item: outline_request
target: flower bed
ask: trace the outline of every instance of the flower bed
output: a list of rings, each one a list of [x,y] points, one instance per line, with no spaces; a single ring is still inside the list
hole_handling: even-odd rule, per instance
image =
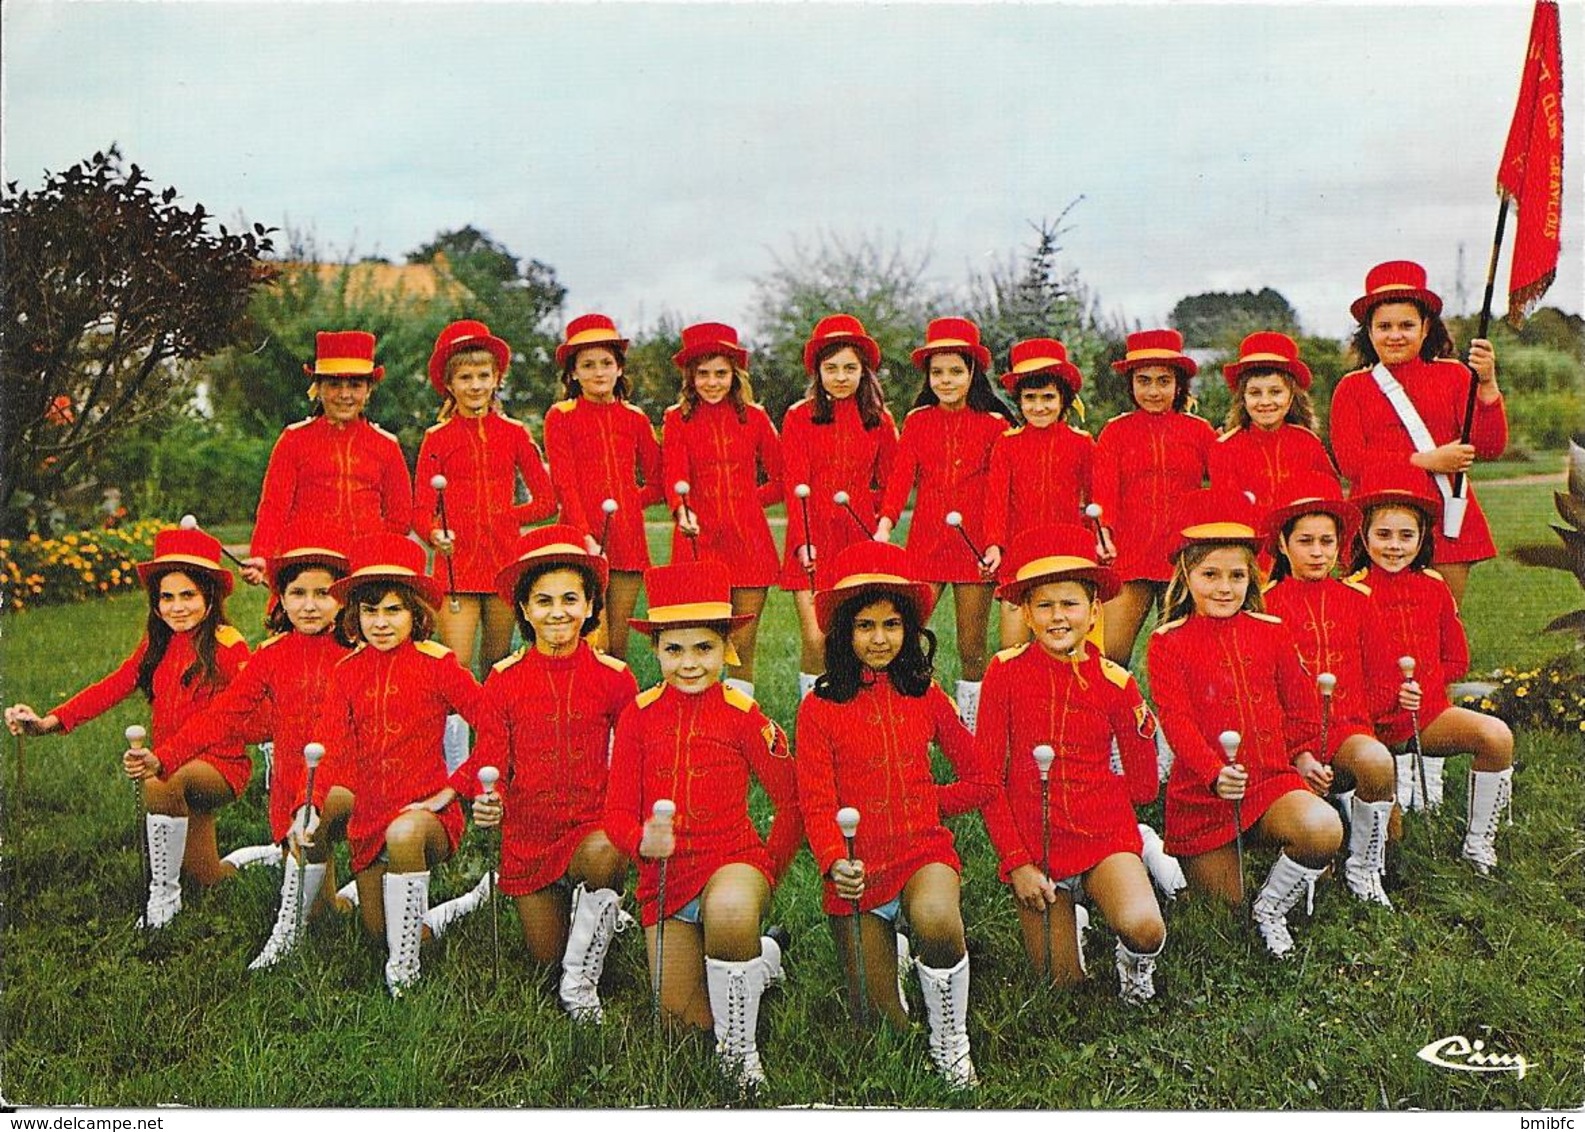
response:
[[[161,519],[146,519],[115,528],[68,533],[57,538],[45,538],[33,533],[25,539],[0,539],[0,590],[4,594],[3,608],[17,612],[41,605],[80,602],[112,593],[137,590],[140,584],[133,564],[152,558],[155,532],[174,525]]]
[[[1488,677],[1497,686],[1483,695],[1465,695],[1458,700],[1461,706],[1499,716],[1515,730],[1548,729],[1567,732],[1585,732],[1585,675],[1579,652],[1560,655],[1537,668],[1526,670],[1496,669]]]

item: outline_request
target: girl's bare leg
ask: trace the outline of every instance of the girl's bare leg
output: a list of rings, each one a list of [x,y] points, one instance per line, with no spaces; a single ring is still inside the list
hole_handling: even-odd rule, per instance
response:
[[[766,603],[768,590],[764,588],[734,588],[730,591],[733,615],[750,614],[754,619],[733,632],[730,638],[737,652],[740,664],[728,669],[728,676],[751,683],[754,681],[755,663],[760,616]]]

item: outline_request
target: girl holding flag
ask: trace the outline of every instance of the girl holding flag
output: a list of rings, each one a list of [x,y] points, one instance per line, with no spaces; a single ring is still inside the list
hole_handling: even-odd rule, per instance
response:
[[[1359,324],[1351,346],[1363,368],[1343,376],[1333,393],[1329,422],[1331,444],[1341,472],[1352,484],[1377,470],[1424,482],[1425,493],[1436,492],[1443,501],[1441,525],[1435,542],[1435,563],[1456,602],[1461,601],[1472,565],[1497,554],[1488,525],[1466,474],[1475,460],[1499,458],[1507,446],[1507,419],[1492,344],[1483,338],[1471,341],[1467,366],[1454,360],[1455,346],[1441,318],[1442,299],[1427,287],[1425,268],[1410,261],[1392,261],[1375,265],[1366,275],[1365,292],[1349,308]],[[1478,386],[1469,444],[1461,441],[1471,368],[1477,376]],[[1452,495],[1453,478],[1463,474],[1463,495]]]

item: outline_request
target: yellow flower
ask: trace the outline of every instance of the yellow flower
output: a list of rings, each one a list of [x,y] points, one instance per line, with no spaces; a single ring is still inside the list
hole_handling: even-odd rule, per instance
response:
[[[1522,685],[1515,690],[1515,696],[1522,698],[1528,695],[1528,687]]]
[[[1482,710],[1491,711],[1495,709],[1495,703],[1488,697],[1481,699],[1480,704]]]

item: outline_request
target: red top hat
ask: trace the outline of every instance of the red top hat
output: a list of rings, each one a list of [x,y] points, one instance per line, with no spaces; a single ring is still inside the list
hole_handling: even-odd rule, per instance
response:
[[[505,341],[492,335],[486,324],[475,320],[461,320],[449,324],[438,336],[428,363],[428,374],[432,385],[440,396],[446,396],[446,365],[452,355],[460,350],[485,349],[491,353],[496,363],[497,375],[503,381],[511,359],[511,349]]]
[[[1434,314],[1440,314],[1443,305],[1440,297],[1428,289],[1426,271],[1422,266],[1411,261],[1388,261],[1373,267],[1366,276],[1365,293],[1351,304],[1350,311],[1357,322],[1364,324],[1372,307],[1385,302],[1420,301]]]
[[[1224,376],[1230,389],[1236,392],[1240,375],[1249,369],[1276,370],[1289,374],[1302,389],[1309,389],[1312,383],[1311,371],[1299,358],[1299,346],[1290,336],[1275,332],[1256,332],[1245,337],[1240,346],[1238,360],[1223,366]]]
[[[593,313],[577,317],[567,324],[564,341],[557,346],[555,354],[557,368],[565,368],[568,358],[584,347],[602,346],[625,353],[630,341],[620,336],[612,319],[604,314]]]
[[[499,571],[495,580],[496,591],[510,606],[515,600],[515,591],[523,575],[533,569],[547,565],[560,565],[587,569],[593,573],[598,590],[603,594],[608,582],[608,563],[604,556],[589,554],[586,548],[583,534],[576,528],[563,524],[555,524],[532,530],[519,538],[514,549],[514,559]]]
[[[1265,515],[1263,528],[1267,550],[1274,556],[1278,553],[1278,540],[1285,525],[1294,519],[1311,514],[1329,514],[1337,521],[1340,546],[1345,548],[1350,545],[1360,523],[1360,513],[1353,504],[1343,499],[1339,485],[1332,477],[1321,474],[1312,474],[1290,480],[1281,485],[1281,500]]]
[[[385,532],[362,539],[354,554],[351,573],[337,580],[332,587],[332,595],[345,607],[351,589],[368,582],[395,582],[404,584],[416,591],[422,600],[431,607],[438,607],[443,596],[439,584],[425,574],[426,554],[421,545],[404,536]]]
[[[135,568],[142,583],[147,586],[152,578],[173,569],[206,573],[218,583],[223,595],[230,595],[234,586],[234,576],[221,564],[222,549],[220,541],[213,536],[199,529],[170,528],[157,532],[154,541],[154,557],[149,561],[136,564]]]
[[[279,573],[288,566],[303,564],[320,565],[332,571],[339,577],[345,574],[349,566],[349,558],[342,533],[312,522],[301,522],[287,532],[281,543],[285,548],[268,562],[272,588],[278,588]]]
[[[1190,546],[1202,544],[1244,545],[1255,551],[1261,544],[1261,515],[1256,506],[1241,492],[1206,488],[1187,493],[1179,499],[1172,533],[1167,550],[1168,560],[1175,560]]]
[[[968,319],[951,317],[931,320],[928,325],[925,344],[911,352],[912,361],[916,368],[925,370],[931,355],[944,352],[961,354],[973,358],[982,370],[990,371],[992,361],[990,351],[981,344],[981,335],[978,326]]]
[[[1095,533],[1077,524],[1059,523],[1029,529],[1014,538],[999,571],[998,599],[1015,604],[1020,603],[1031,587],[1050,582],[1084,579],[1097,585],[1096,599],[1105,602],[1116,596],[1121,587],[1115,572],[1095,561]]]
[[[700,359],[718,355],[728,358],[736,368],[747,369],[748,351],[740,345],[737,330],[725,323],[697,323],[682,330],[682,347],[672,358],[679,369],[685,369],[692,363]]]
[[[1053,373],[1060,377],[1072,395],[1077,395],[1082,383],[1082,373],[1068,359],[1066,348],[1061,341],[1049,338],[1034,338],[1014,343],[1009,356],[1010,370],[1001,376],[1001,384],[1010,393],[1016,392],[1018,381],[1033,374]]]
[[[321,331],[316,334],[316,357],[312,366],[304,365],[304,373],[314,378],[332,376],[365,378],[376,384],[384,377],[384,367],[374,363],[375,335],[364,331]]]
[[[805,370],[813,375],[815,371],[817,354],[828,347],[837,344],[851,346],[856,350],[869,369],[873,371],[880,369],[881,352],[876,341],[866,333],[864,326],[858,318],[845,314],[835,314],[819,320],[804,348],[803,359]]]
[[[1183,342],[1181,333],[1170,329],[1154,329],[1128,334],[1125,357],[1110,364],[1117,373],[1127,374],[1138,368],[1155,365],[1171,366],[1182,370],[1187,377],[1193,377],[1198,369],[1196,362],[1183,353]]]
[[[1349,500],[1358,510],[1362,516],[1372,508],[1387,505],[1412,507],[1427,515],[1433,525],[1440,520],[1444,504],[1440,493],[1432,486],[1429,475],[1404,462],[1368,466],[1351,488]]]
[[[667,629],[726,624],[731,630],[753,621],[753,615],[732,613],[730,576],[724,564],[709,559],[651,567],[644,572],[644,586],[649,602],[646,618],[630,618],[629,623],[634,630],[648,634]]]
[[[933,586],[920,580],[912,557],[903,547],[871,540],[863,540],[849,545],[836,555],[831,572],[838,580],[828,588],[819,590],[814,597],[817,621],[822,634],[830,631],[832,621],[839,607],[858,595],[900,598],[912,605],[921,626],[928,622],[936,602]]]

